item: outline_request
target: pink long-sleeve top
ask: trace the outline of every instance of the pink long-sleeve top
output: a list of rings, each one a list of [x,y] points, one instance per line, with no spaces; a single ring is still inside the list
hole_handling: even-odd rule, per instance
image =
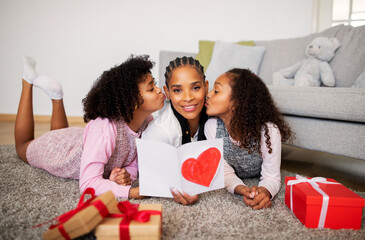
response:
[[[145,122],[143,123],[138,132],[135,132],[129,128],[127,124],[123,121],[117,123],[111,122],[107,119],[98,118],[89,122],[85,128],[83,138],[83,149],[81,159],[80,167],[79,186],[82,193],[86,188],[91,187],[95,189],[96,195],[99,195],[108,191],[111,190],[116,197],[128,198],[129,192],[131,186],[123,186],[109,180],[110,172],[116,167],[125,168],[130,175],[132,182],[136,180],[138,173],[137,151],[136,148],[135,138],[139,138],[142,132],[153,118],[152,116],[149,116]]]

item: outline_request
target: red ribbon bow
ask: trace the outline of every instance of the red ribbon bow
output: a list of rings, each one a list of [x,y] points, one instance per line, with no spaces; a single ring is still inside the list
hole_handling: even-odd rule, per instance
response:
[[[123,217],[123,218],[119,226],[120,238],[121,239],[130,239],[129,229],[129,225],[132,220],[135,220],[141,222],[147,222],[150,220],[150,216],[153,215],[161,215],[161,211],[151,210],[144,210],[138,211],[139,204],[132,204],[128,201],[118,202],[118,209],[123,213],[121,214],[111,214],[107,217],[116,218]]]
[[[83,193],[80,198],[80,199],[76,208],[57,217],[45,223],[40,224],[36,226],[34,226],[34,228],[39,227],[50,222],[57,220],[57,223],[53,224],[48,229],[52,229],[57,227],[63,237],[68,240],[70,238],[63,226],[63,223],[65,223],[77,213],[89,206],[95,206],[98,210],[100,214],[103,218],[107,216],[109,213],[107,208],[104,203],[100,200],[91,203],[95,198],[95,190],[92,188],[87,188]],[[90,194],[91,198],[85,201],[84,200],[86,194]]]

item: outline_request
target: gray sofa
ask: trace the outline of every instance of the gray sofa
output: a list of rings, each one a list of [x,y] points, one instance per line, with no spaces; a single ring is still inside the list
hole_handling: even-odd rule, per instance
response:
[[[298,147],[345,156],[349,159],[354,158],[353,160],[362,165],[360,175],[365,178],[365,125],[365,88],[356,88],[352,87],[356,80],[365,69],[365,26],[355,27],[340,25],[321,32],[298,38],[273,40],[269,41],[255,41],[256,46],[264,46],[266,50],[258,74],[266,83],[276,103],[296,135],[293,145]],[[305,88],[290,86],[282,86],[272,85],[272,73],[292,65],[305,58],[305,47],[310,43],[312,39],[319,36],[336,37],[342,45],[337,51],[335,56],[330,63],[336,79],[336,87],[313,87]],[[190,53],[166,51],[161,51],[159,61],[159,75],[162,81],[165,68],[171,60],[179,56],[195,56],[195,53]]]

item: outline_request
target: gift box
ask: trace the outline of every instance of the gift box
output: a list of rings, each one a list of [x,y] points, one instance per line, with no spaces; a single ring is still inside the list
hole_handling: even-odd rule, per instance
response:
[[[309,228],[324,228],[339,229],[343,228],[350,229],[360,229],[363,209],[365,200],[344,186],[333,179],[328,179],[320,177],[312,178],[307,178],[297,175],[297,177],[286,177],[285,180],[286,187],[285,192],[285,203],[302,223],[304,225]]]
[[[117,208],[107,217],[97,226],[94,233],[98,240],[125,239],[161,239],[162,227],[162,204],[132,204],[127,201],[119,202]]]
[[[93,188],[88,188],[82,195],[76,208],[52,220],[57,222],[51,225],[48,231],[43,234],[43,238],[47,240],[72,239],[86,234],[93,230],[115,207],[118,203],[113,193],[109,191],[97,197],[95,196],[95,192]],[[88,200],[84,201],[85,195],[89,194],[92,196]]]

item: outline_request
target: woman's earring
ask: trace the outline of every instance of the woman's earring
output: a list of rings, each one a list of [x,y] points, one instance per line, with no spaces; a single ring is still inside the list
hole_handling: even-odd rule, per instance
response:
[[[136,111],[138,109],[138,105],[136,103],[135,108]]]

